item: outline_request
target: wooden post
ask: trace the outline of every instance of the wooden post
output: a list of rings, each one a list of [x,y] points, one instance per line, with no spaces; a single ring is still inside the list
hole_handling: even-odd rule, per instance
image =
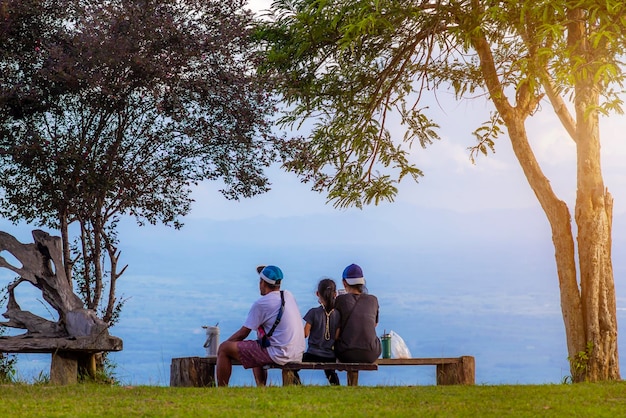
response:
[[[299,380],[298,382],[296,378],[293,370],[286,369],[282,369],[282,374],[283,386],[288,386],[295,385],[299,384]]]
[[[68,385],[77,383],[78,367],[78,361],[76,353],[68,351],[58,351],[52,353],[51,367],[50,372],[50,383],[54,385]]]
[[[453,385],[458,384],[471,385],[475,384],[475,360],[473,356],[461,356],[458,363],[453,363],[437,364],[437,385]]]
[[[359,373],[358,370],[348,370],[347,373],[347,382],[348,386],[358,386],[358,377]]]
[[[200,387],[215,386],[215,359],[207,357],[187,357],[183,358],[173,358],[171,362],[170,373],[170,386],[183,387]]]
[[[97,353],[81,353],[77,353],[78,369],[79,377],[84,378],[88,377],[93,380],[95,380],[97,372],[97,364],[96,359]]]

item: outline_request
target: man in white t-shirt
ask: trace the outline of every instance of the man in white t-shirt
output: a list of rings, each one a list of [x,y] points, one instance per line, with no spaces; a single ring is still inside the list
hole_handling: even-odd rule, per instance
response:
[[[280,289],[283,276],[281,269],[275,266],[260,266],[256,268],[259,275],[259,287],[261,298],[254,302],[242,327],[230,337],[220,345],[217,356],[217,380],[218,386],[228,386],[232,370],[232,360],[240,361],[245,369],[252,368],[257,386],[265,386],[267,378],[267,370],[262,366],[274,363],[282,365],[292,361],[301,361],[305,347],[305,343],[301,315],[295,299],[291,293]],[[258,340],[245,340],[253,329],[257,331]]]

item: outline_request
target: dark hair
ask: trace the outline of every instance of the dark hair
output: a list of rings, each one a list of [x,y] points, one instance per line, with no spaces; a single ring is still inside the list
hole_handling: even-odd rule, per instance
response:
[[[281,285],[280,282],[279,282],[275,284],[271,284],[265,281],[264,282],[268,287],[269,288],[273,291],[280,290]],[[261,280],[263,280],[262,278]]]
[[[335,304],[336,292],[336,284],[333,279],[327,278],[320,280],[317,291],[326,312],[330,312],[334,308]]]
[[[348,284],[346,280],[344,278],[343,280],[344,282],[347,287],[354,289],[359,293],[368,293],[367,287],[363,284],[352,285]]]

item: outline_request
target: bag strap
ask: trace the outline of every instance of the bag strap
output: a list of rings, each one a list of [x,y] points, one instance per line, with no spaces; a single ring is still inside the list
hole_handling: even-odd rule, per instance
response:
[[[272,327],[268,333],[265,334],[267,338],[271,337],[277,326],[280,322],[282,318],[283,313],[285,304],[284,293],[281,289],[280,293],[281,299],[281,306],[280,306],[278,314],[274,323]]]

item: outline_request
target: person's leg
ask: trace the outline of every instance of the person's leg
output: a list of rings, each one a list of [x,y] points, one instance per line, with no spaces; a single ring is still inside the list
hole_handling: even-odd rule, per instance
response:
[[[217,356],[217,382],[218,386],[228,386],[232,371],[232,361],[235,360],[239,361],[239,351],[237,347],[237,342],[230,341],[226,341],[219,345]]]
[[[331,385],[340,385],[339,377],[338,376],[335,370],[324,370],[326,377]]]
[[[336,361],[335,358],[324,357],[312,354],[306,352],[303,356],[303,362],[314,362],[331,363]],[[324,370],[325,375],[331,385],[339,385],[339,379],[337,374],[335,370]]]
[[[274,363],[273,362],[266,349],[261,347],[255,340],[248,340],[237,343],[238,358],[244,368],[253,370],[253,372],[257,386],[265,386],[267,379],[267,370],[262,367],[265,365]]]
[[[317,356],[307,352],[305,352],[304,354],[303,352],[302,362],[313,362],[317,361]],[[294,384],[297,385],[301,385],[301,379],[299,375],[299,370],[295,370],[293,371],[294,377]]]
[[[253,368],[253,372],[255,379],[256,385],[259,386],[266,386],[268,372],[266,371],[268,370],[263,367],[255,367]]]

